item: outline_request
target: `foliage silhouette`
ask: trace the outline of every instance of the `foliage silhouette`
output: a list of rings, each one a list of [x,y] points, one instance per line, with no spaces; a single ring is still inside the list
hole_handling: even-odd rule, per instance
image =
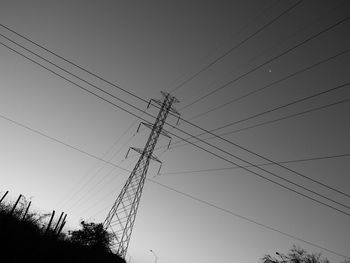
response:
[[[327,258],[323,257],[321,253],[315,253],[309,254],[306,250],[296,246],[293,246],[289,251],[287,255],[285,254],[280,253],[276,252],[276,256],[272,257],[271,255],[265,255],[261,260],[262,263],[330,263],[330,262]],[[350,263],[350,259],[346,259],[341,263]]]
[[[96,249],[107,251],[109,251],[112,243],[112,239],[110,234],[103,228],[103,224],[100,223],[98,224],[92,222],[88,223],[84,221],[79,222],[81,223],[82,228],[81,230],[71,231],[69,233],[71,242],[79,244]]]
[[[15,263],[19,262],[54,263],[113,263],[126,263],[123,259],[116,255],[94,244],[108,244],[102,239],[96,243],[92,241],[86,245],[80,243],[70,239],[70,237],[63,233],[58,236],[52,231],[45,232],[46,228],[43,219],[48,215],[42,215],[29,212],[25,218],[23,218],[24,212],[23,207],[19,206],[12,215],[10,212],[13,205],[0,203],[0,241],[1,255],[0,262]],[[100,228],[99,224],[95,224],[91,226],[96,226],[98,231]]]

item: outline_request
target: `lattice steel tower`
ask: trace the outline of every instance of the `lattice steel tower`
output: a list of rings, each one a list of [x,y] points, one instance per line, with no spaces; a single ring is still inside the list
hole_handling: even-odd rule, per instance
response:
[[[146,123],[140,123],[151,129],[151,133],[143,150],[136,148],[130,148],[140,153],[140,157],[121,191],[104,222],[104,228],[111,231],[114,238],[115,245],[113,250],[122,257],[125,258],[137,212],[149,164],[151,159],[161,163],[153,154],[153,151],[160,135],[161,134],[170,138],[167,133],[162,130],[169,111],[179,116],[178,112],[171,107],[173,103],[179,102],[176,98],[165,92],[161,92],[163,97],[163,101],[151,99],[147,107],[153,102],[160,106],[160,110],[154,124]]]

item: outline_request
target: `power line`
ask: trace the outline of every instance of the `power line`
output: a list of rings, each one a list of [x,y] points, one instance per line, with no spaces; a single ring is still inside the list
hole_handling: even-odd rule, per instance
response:
[[[222,171],[238,169],[240,168],[235,166],[235,167],[214,168],[210,169],[191,170],[177,171],[163,172],[159,174],[161,175],[166,175],[185,174],[200,173],[207,172]],[[312,161],[331,159],[339,158],[350,157],[350,153],[345,153],[347,154],[341,154],[324,156],[307,158],[292,160],[282,161],[276,163],[283,164],[294,163]],[[270,162],[268,163],[256,164],[256,166],[270,166],[275,164]],[[253,167],[249,165],[250,166],[243,166],[246,167]]]
[[[318,17],[306,26],[303,26],[298,30],[289,35],[286,39],[283,40],[283,42],[275,44],[275,45],[267,49],[266,49],[258,55],[248,61],[250,62],[255,60],[263,54],[268,50],[273,50],[280,46],[284,42],[292,37],[293,37],[298,33],[302,31],[304,31],[312,25],[313,25],[321,19],[324,15],[332,13],[336,10],[340,8],[344,5],[349,4],[349,2],[345,1],[337,5],[333,8],[327,11]],[[258,89],[256,92],[252,90],[252,94],[249,93],[238,98],[236,98],[210,110],[199,114],[194,116],[187,120],[189,120],[190,121],[197,118],[202,116],[208,113],[218,109],[224,107],[229,104],[236,102],[253,94],[260,91]],[[324,63],[328,61],[328,59],[333,59],[333,57],[331,57],[323,61],[318,62],[321,63],[319,64]],[[310,68],[306,68],[305,70],[311,69],[312,68],[319,65],[315,64],[310,66]],[[272,83],[269,85],[274,85],[278,83]],[[303,72],[301,72],[296,72],[296,74],[299,74]],[[266,88],[261,88],[264,89]]]
[[[340,254],[336,254],[341,256],[345,257],[344,256]],[[328,251],[329,250],[322,248],[323,249]],[[329,252],[333,253],[334,252],[330,251]],[[312,243],[309,244],[314,245]]]
[[[290,238],[304,243],[323,250],[333,254],[339,256],[346,258],[350,258],[349,257],[333,250],[323,247],[312,242],[307,241],[296,236],[287,233],[267,225],[247,217],[234,212],[230,210],[226,209],[207,201],[184,192],[159,182],[152,179],[146,178],[147,181],[157,185],[163,188],[171,191],[193,200],[211,207],[231,216],[237,217],[243,220],[269,230]],[[94,216],[104,211],[109,206],[107,206],[94,214]],[[109,195],[113,193],[113,190],[107,194]],[[89,208],[84,211],[91,209]]]
[[[262,175],[240,165],[230,160],[219,155],[185,139],[173,133],[168,131],[168,133],[193,145],[194,146],[203,150],[234,165],[236,165],[247,171],[252,173],[261,178],[300,195],[313,201],[328,207],[334,210],[344,214],[350,216],[350,214],[344,211],[309,196],[270,179]],[[120,106],[93,92],[85,88],[71,80],[68,79],[54,71],[44,66],[38,62],[13,49],[4,43],[0,42],[4,46],[10,49],[16,53],[24,57],[38,65],[43,68],[64,79],[69,82],[81,89],[114,106],[134,116],[147,122],[147,120],[128,110],[127,110]],[[340,205],[344,207],[349,207],[341,203],[316,192],[282,177],[278,175],[260,167],[255,166],[257,168],[278,178],[303,189],[315,194],[332,202]],[[220,151],[248,164],[253,166],[254,164],[245,160],[222,149],[199,138],[196,139],[215,149]],[[107,92],[106,93],[103,89],[96,87],[100,90],[109,95],[142,112],[142,110],[131,104]],[[195,137],[189,133],[182,130],[172,125],[168,124],[169,126],[174,128],[189,136]],[[154,116],[148,113],[146,114],[154,118]],[[289,168],[286,167],[286,169],[293,171]],[[294,171],[294,173],[299,174],[299,173]],[[315,179],[310,178],[311,181]],[[223,137],[222,140],[226,140]],[[228,142],[233,143],[227,140]],[[265,160],[272,161],[267,159]],[[90,82],[84,81],[88,83]],[[280,166],[282,165],[276,164]]]
[[[102,199],[100,199],[96,201],[95,200],[94,204],[85,209],[84,209],[82,213],[84,213],[89,210],[96,205],[102,201]],[[99,184],[104,180],[107,178],[105,177],[112,173],[113,169],[112,171],[108,172],[108,174],[103,177],[97,184]],[[96,193],[98,193],[103,189],[104,185],[102,185],[97,191]],[[109,193],[108,196],[113,192],[115,191],[113,191]],[[82,200],[86,198],[82,198],[82,199],[78,201],[78,202]],[[76,203],[73,207],[77,205],[79,203]],[[90,191],[85,194],[85,196],[90,192]],[[161,155],[156,156],[159,158],[160,156]],[[132,172],[131,169],[130,172]],[[105,198],[104,196],[103,200]],[[113,181],[113,178],[112,179]]]
[[[101,172],[107,163],[103,161],[103,165],[93,174],[89,177],[85,183],[81,184],[82,180],[82,177],[75,185],[79,185],[79,189],[75,191],[72,195],[68,196],[65,197],[66,201],[60,206],[64,207],[67,203],[68,201],[73,200],[74,197],[78,195],[78,193],[82,191],[97,175],[100,171]],[[138,120],[137,117],[127,128],[122,134],[114,143],[112,146],[113,147],[132,129]],[[108,162],[111,162],[113,159],[122,149],[134,136],[132,136],[112,155],[109,159],[108,157]],[[103,156],[102,158],[106,157],[107,153],[111,150],[108,150]],[[96,185],[95,183],[94,188]]]
[[[249,40],[255,36],[275,22],[283,16],[289,12],[301,3],[304,0],[300,0],[285,10],[280,14],[261,27],[256,31],[240,42],[236,45],[232,47],[223,54],[207,65],[202,68],[190,77],[177,86],[169,92],[171,93],[177,90],[206,70],[221,60]]]
[[[343,19],[307,39],[290,49],[277,56],[278,57],[283,55],[287,53],[292,50],[292,49],[302,45],[314,38],[317,37],[322,34],[346,21],[346,20],[350,18],[350,16]],[[214,136],[222,140],[238,147],[256,155],[266,160],[271,161],[273,160],[271,160],[253,152],[247,149],[221,137],[197,125],[185,120],[181,118],[181,119],[185,122]],[[140,109],[129,103],[117,97],[112,94],[107,92],[100,88],[84,80],[81,80],[88,84],[116,99],[140,111],[142,111]],[[15,52],[23,56],[53,73],[74,84],[74,83],[61,75],[39,64],[31,59],[20,53],[5,45],[5,46],[9,48]],[[301,176],[302,176],[301,173],[296,172],[289,168],[279,165],[279,166],[284,168],[292,172]],[[94,93],[79,85],[75,84],[75,85],[91,94],[95,94]],[[331,188],[324,185],[326,187],[348,196],[350,196],[338,190],[334,189]],[[182,132],[187,133],[172,125],[168,124],[169,126],[174,128]],[[75,75],[63,69],[66,72],[72,75],[77,77],[78,79],[82,79]],[[100,96],[97,96],[100,98],[104,100],[106,100]],[[128,91],[128,94],[132,95],[132,93]],[[54,65],[56,65],[54,63],[50,62],[48,62]],[[113,86],[119,88],[119,87],[113,84]],[[148,115],[152,116],[153,119],[155,117],[149,114]],[[305,179],[306,178],[309,178],[307,177],[303,175]],[[135,95],[135,97],[139,98],[141,97],[139,97]],[[141,99],[145,102],[147,100]],[[100,76],[99,79],[103,80]],[[69,61],[65,59],[65,61],[69,62]],[[106,81],[106,83],[111,83],[107,81]],[[56,53],[50,52],[51,53],[55,54]],[[39,45],[35,43],[36,45],[41,46]],[[32,53],[34,52],[28,51]],[[77,67],[81,68],[80,66]],[[3,42],[2,45],[4,45]]]
[[[230,141],[219,136],[222,140],[251,153],[261,158],[274,163],[279,166],[291,172],[318,184],[349,197],[349,195],[339,190],[329,186],[309,177],[302,174],[282,165],[272,161],[272,160],[254,152],[249,150],[248,149]],[[124,101],[112,94],[107,92],[100,88],[81,78],[58,66],[54,63],[42,57],[31,51],[19,44],[6,37],[5,38],[10,40],[13,43],[23,48],[29,52],[41,58],[51,64],[58,67],[58,68],[71,75],[88,84],[118,100],[140,111],[140,109],[129,103]],[[10,49],[18,54],[23,56],[38,65],[71,83],[93,95],[94,95],[107,102],[108,100],[98,95],[68,79],[54,71],[48,68],[28,57],[4,44],[0,42],[1,44]],[[298,186],[304,189],[322,197],[333,202],[341,205],[348,208],[348,206],[342,204],[316,192],[299,185]],[[327,91],[322,92],[315,95],[308,96],[307,98],[299,99],[297,102],[300,102],[305,100],[325,93],[342,87],[345,85],[333,88]],[[258,168],[292,184],[297,185],[289,180],[286,179],[259,167]],[[237,159],[248,163],[248,162],[226,151],[224,152]],[[209,131],[203,133],[195,136],[198,136],[207,133],[217,136],[211,132],[217,130],[221,128],[216,128],[216,129]],[[172,127],[186,134],[192,136],[189,138],[195,137],[189,134],[174,126],[170,125]],[[296,103],[294,102],[277,108],[279,109],[290,105]],[[221,151],[221,149],[205,142],[207,144]],[[147,113],[148,116],[155,117]],[[203,128],[200,129],[204,130]]]
[[[113,168],[106,174],[101,177],[99,181],[95,183],[91,188],[90,186],[90,190],[89,190],[82,195],[78,200],[74,202],[73,207],[71,204],[70,206],[71,208],[74,207],[80,202],[85,199],[86,199],[87,194],[89,193],[104,181],[111,173],[115,171],[115,167],[111,167]],[[127,143],[129,143],[134,136],[134,135],[128,139],[119,149],[108,161],[111,161],[116,155],[118,153],[122,150]],[[126,132],[128,132],[138,120],[136,118],[132,125],[128,128]],[[96,175],[105,167],[101,167],[95,174]],[[80,187],[80,190],[77,191],[81,191],[84,187]],[[86,185],[89,183],[87,182],[84,184]],[[127,169],[130,173],[131,171]],[[98,188],[101,189],[101,188],[102,187]],[[100,190],[96,191],[99,192],[99,191]]]
[[[237,37],[238,36],[252,24],[265,15],[270,8],[271,10],[271,7],[275,6],[277,2],[280,3],[282,2],[280,0],[276,0],[270,4],[265,8],[256,16],[253,19],[253,20],[247,23],[243,26],[240,29],[229,36],[228,39],[232,39]],[[200,60],[209,59],[211,55],[212,57],[215,51],[216,52],[223,46],[226,41],[220,41],[220,44],[217,43],[213,49],[202,59]],[[181,80],[181,79],[185,79],[186,75],[185,74],[181,74],[181,77],[179,77],[175,80],[171,86],[175,86],[175,83]],[[168,92],[171,93],[175,90],[172,90]],[[186,74],[189,75],[191,74]]]
[[[342,100],[332,103],[309,109],[309,110],[304,111],[284,116],[284,117],[279,118],[263,122],[249,126],[235,130],[226,132],[217,135],[220,136],[224,136],[240,132],[254,128],[266,125],[284,120],[295,117],[310,113],[316,111],[331,107],[345,103],[350,102],[350,98],[349,98]],[[189,144],[185,143],[179,145],[177,145],[183,141],[181,140],[177,140],[179,141],[171,142],[170,145],[172,149],[182,147],[187,145]],[[202,139],[204,140],[208,140],[216,138],[216,136],[212,136],[208,137]],[[157,147],[157,150],[163,148],[167,148],[168,144]]]
[[[243,95],[233,99],[206,111],[201,113],[194,116],[189,119],[190,120],[196,119],[211,112],[215,111],[233,103],[237,102],[250,96],[272,87],[273,86],[286,80],[296,76],[307,71],[332,60],[349,52],[350,48],[341,52],[321,60],[313,64],[295,72],[284,77],[269,84],[249,92]]]
[[[103,186],[99,187],[97,191],[95,191],[95,194],[99,193],[105,185],[106,184],[102,184],[113,171],[114,173],[115,169],[113,166],[112,169],[103,176],[101,177],[99,181],[94,184],[93,187],[90,188],[90,190],[86,191],[80,198],[68,206],[72,209],[74,208],[80,203],[88,197],[88,193],[89,195],[92,191],[92,189],[94,189],[98,186],[102,185]],[[113,177],[107,182],[111,181],[117,177]],[[84,212],[87,210],[89,209],[85,209]],[[130,172],[132,171],[128,169]],[[97,202],[93,203],[96,204]],[[130,167],[130,166],[131,165],[127,166]],[[92,205],[91,207],[93,207]]]
[[[199,140],[199,136],[205,134],[209,134],[226,142],[246,151],[274,164],[304,178],[336,192],[348,197],[350,197],[350,195],[346,193],[335,188],[320,182],[299,172],[293,170],[283,165],[279,164],[268,158],[248,149],[237,144],[229,140],[215,134],[213,132],[233,125],[247,120],[252,119],[265,114],[296,104],[315,97],[349,86],[350,82],[325,90],[321,92],[316,93],[283,105],[254,115],[241,120],[230,123],[214,129],[187,138],[187,140],[194,138],[202,142],[205,140]]]
[[[105,160],[93,154],[86,152],[86,151],[79,148],[70,144],[64,142],[58,139],[44,133],[38,130],[32,128],[26,125],[12,119],[1,114],[0,113],[0,118],[1,118],[10,122],[16,125],[26,129],[32,132],[47,138],[60,144],[70,148],[74,150],[84,154],[90,157],[103,162],[110,165],[115,167],[121,170],[129,172],[130,171],[118,165],[111,162]]]
[[[312,23],[308,23],[308,25],[306,26],[300,27],[300,29],[294,32],[287,37],[283,42],[276,44],[276,45],[264,50],[263,52],[253,58],[248,61],[251,62],[255,60],[260,56],[265,53],[266,53],[267,50],[271,50],[275,49],[284,42],[293,36],[302,31],[304,31],[312,25],[313,25],[317,22],[324,16],[327,14],[333,13],[336,9],[337,10],[343,6],[349,4],[349,2],[345,1],[337,5],[333,8],[328,10],[320,15],[317,19],[312,20]],[[192,117],[186,121],[183,122],[193,125],[189,121],[201,116],[194,115],[196,116]],[[207,113],[209,112],[204,112],[203,115]],[[225,104],[221,106],[226,106]],[[238,100],[240,99],[242,98],[238,98]],[[198,114],[201,115],[202,117],[202,114]]]
[[[228,123],[224,125],[218,127],[207,132],[205,132],[195,135],[197,137],[208,133],[212,135],[216,137],[220,137],[218,135],[212,134],[211,134],[213,131],[217,131],[234,125],[245,121],[253,119],[272,112],[294,105],[319,96],[344,88],[345,88],[350,85],[350,82],[347,82],[332,88],[319,92],[313,94],[293,101],[283,105],[264,111],[236,121]],[[191,137],[187,138],[190,139]]]
[[[233,83],[252,73],[273,61],[287,54],[301,46],[321,35],[329,31],[339,25],[350,19],[350,16],[348,16],[317,33],[306,39],[294,46],[277,55],[263,63],[245,73],[226,83],[213,90],[190,103],[180,109],[181,110],[182,110],[197,103],[207,97],[210,96],[215,93]]]
[[[273,183],[300,195],[305,197],[318,203],[326,206],[334,210],[344,214],[350,216],[350,214],[344,211],[311,197],[295,190],[277,182],[272,180],[236,163],[221,156],[202,147],[191,142],[186,139],[185,140],[189,143],[196,147],[201,149],[217,157],[230,163],[238,166],[247,171],[256,175],[261,178]],[[198,138],[198,139],[204,143],[233,157],[249,164],[255,167],[272,175],[299,187],[303,189],[311,192],[326,199],[345,207],[349,207],[345,205],[331,199],[306,188],[295,183],[289,180],[275,174],[260,167],[258,167],[252,163],[246,161],[241,158],[221,149]],[[127,110],[118,105],[103,98],[96,94],[94,95],[96,96],[112,105],[113,105],[122,110],[145,121],[146,120]],[[173,133],[169,132],[168,133],[176,137],[181,138],[181,137]],[[187,134],[187,132],[181,131]]]
[[[306,241],[297,237],[267,226],[256,221],[242,216],[234,213],[228,210],[212,204],[206,201],[200,199],[193,196],[180,191],[176,189],[160,183],[154,180],[146,178],[147,180],[159,185],[164,188],[176,192],[194,200],[204,203],[210,206],[220,210],[224,212],[241,218],[242,219],[255,224],[271,230],[296,240],[301,241],[313,246],[324,250],[339,256],[346,258],[349,258],[346,256],[336,252],[317,245],[311,242]],[[103,160],[95,155],[86,152],[80,149],[68,144],[61,141],[53,137],[43,133],[11,119],[0,114],[0,117],[10,122],[28,130],[34,133],[36,133],[42,136],[65,146],[71,148],[95,159],[103,161],[107,163],[107,161]],[[131,172],[124,168],[118,166],[112,163],[109,164],[126,171]]]
[[[335,106],[341,104],[345,103],[350,102],[350,97],[346,99],[340,100],[336,102],[324,105],[317,107],[304,111],[296,113],[279,118],[272,120],[267,121],[256,124],[250,126],[235,130],[220,134],[220,136],[222,136],[240,132],[250,129],[263,126],[269,124],[277,122],[291,118],[299,116],[310,113],[316,111]],[[206,140],[216,138],[215,136],[210,136],[212,137],[207,137]],[[176,147],[187,145],[185,144],[181,145],[179,145],[172,148],[178,148]],[[182,141],[179,141],[181,140],[174,142],[174,144],[175,144]]]
[[[0,26],[6,29],[16,35],[19,36],[24,39],[36,46],[55,56],[72,65],[87,73],[108,84],[116,88],[121,90],[126,93],[132,96],[137,98],[142,101],[146,103],[148,103],[148,101],[125,89],[111,82],[92,72],[67,59],[52,51],[26,37],[23,35],[0,23]],[[32,51],[27,50],[30,52]],[[42,59],[46,60],[43,58],[42,58]]]
[[[312,246],[323,250],[333,254],[336,255],[346,258],[350,258],[350,257],[326,248],[300,238],[277,229],[249,218],[233,212],[229,210],[199,198],[184,192],[151,179],[147,180],[151,182],[169,190],[177,193],[191,199],[211,207],[221,211],[232,216],[237,217],[244,220],[264,228],[278,233],[288,237],[302,242]]]
[[[195,137],[201,136],[205,134],[210,134],[214,137],[209,137],[205,139],[218,138],[222,138],[216,134],[211,134],[212,132],[226,128],[242,122],[256,118],[261,116],[278,110],[308,100],[324,94],[330,92],[340,89],[350,85],[350,81],[349,83],[342,84],[324,91],[313,94],[296,100],[280,106],[261,112],[237,121],[231,122],[213,129],[208,132],[198,133]],[[262,123],[264,124],[277,121],[288,118],[318,110],[328,107],[336,105],[341,103],[348,102],[349,99],[345,99],[334,103],[329,104],[314,108],[309,110],[294,114],[279,118],[275,120],[269,121]],[[232,131],[225,133],[221,134],[221,136],[229,134],[236,132],[236,131]],[[258,124],[248,127],[248,128],[253,127],[260,126],[262,124]],[[176,141],[170,145],[180,143],[182,141]],[[237,131],[245,130],[246,128],[244,128]],[[186,139],[190,139],[193,137],[189,137]]]

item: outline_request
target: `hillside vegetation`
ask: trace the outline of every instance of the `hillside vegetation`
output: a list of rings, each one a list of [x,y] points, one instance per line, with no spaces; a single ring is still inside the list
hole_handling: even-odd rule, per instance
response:
[[[10,263],[19,262],[35,262],[39,263],[43,262],[78,263],[126,263],[123,259],[110,252],[108,248],[97,245],[93,242],[85,243],[76,238],[83,230],[73,231],[70,235],[64,234],[58,235],[52,231],[47,231],[42,222],[42,216],[30,213],[23,220],[23,211],[17,209],[12,215],[10,212],[12,208],[8,205],[0,204],[0,234],[1,262],[6,262]],[[94,223],[89,223],[90,228]]]

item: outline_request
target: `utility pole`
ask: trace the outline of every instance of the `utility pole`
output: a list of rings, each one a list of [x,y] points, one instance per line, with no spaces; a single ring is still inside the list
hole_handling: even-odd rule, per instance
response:
[[[155,263],[157,263],[158,257],[154,251],[152,250],[149,251],[155,256]]]
[[[104,228],[111,231],[113,237],[115,242],[114,252],[116,253],[125,259],[126,253],[129,245],[130,239],[138,208],[150,160],[154,160],[161,163],[159,159],[153,155],[153,151],[159,138],[160,134],[170,138],[168,134],[162,130],[169,112],[171,112],[179,116],[178,112],[171,107],[173,103],[179,102],[175,97],[165,92],[161,92],[163,97],[163,101],[151,99],[149,102],[148,107],[153,102],[160,106],[160,110],[154,124],[146,123],[140,123],[151,129],[151,132],[144,149],[130,148],[140,153],[140,157],[116,200],[106,218],[104,222]]]

